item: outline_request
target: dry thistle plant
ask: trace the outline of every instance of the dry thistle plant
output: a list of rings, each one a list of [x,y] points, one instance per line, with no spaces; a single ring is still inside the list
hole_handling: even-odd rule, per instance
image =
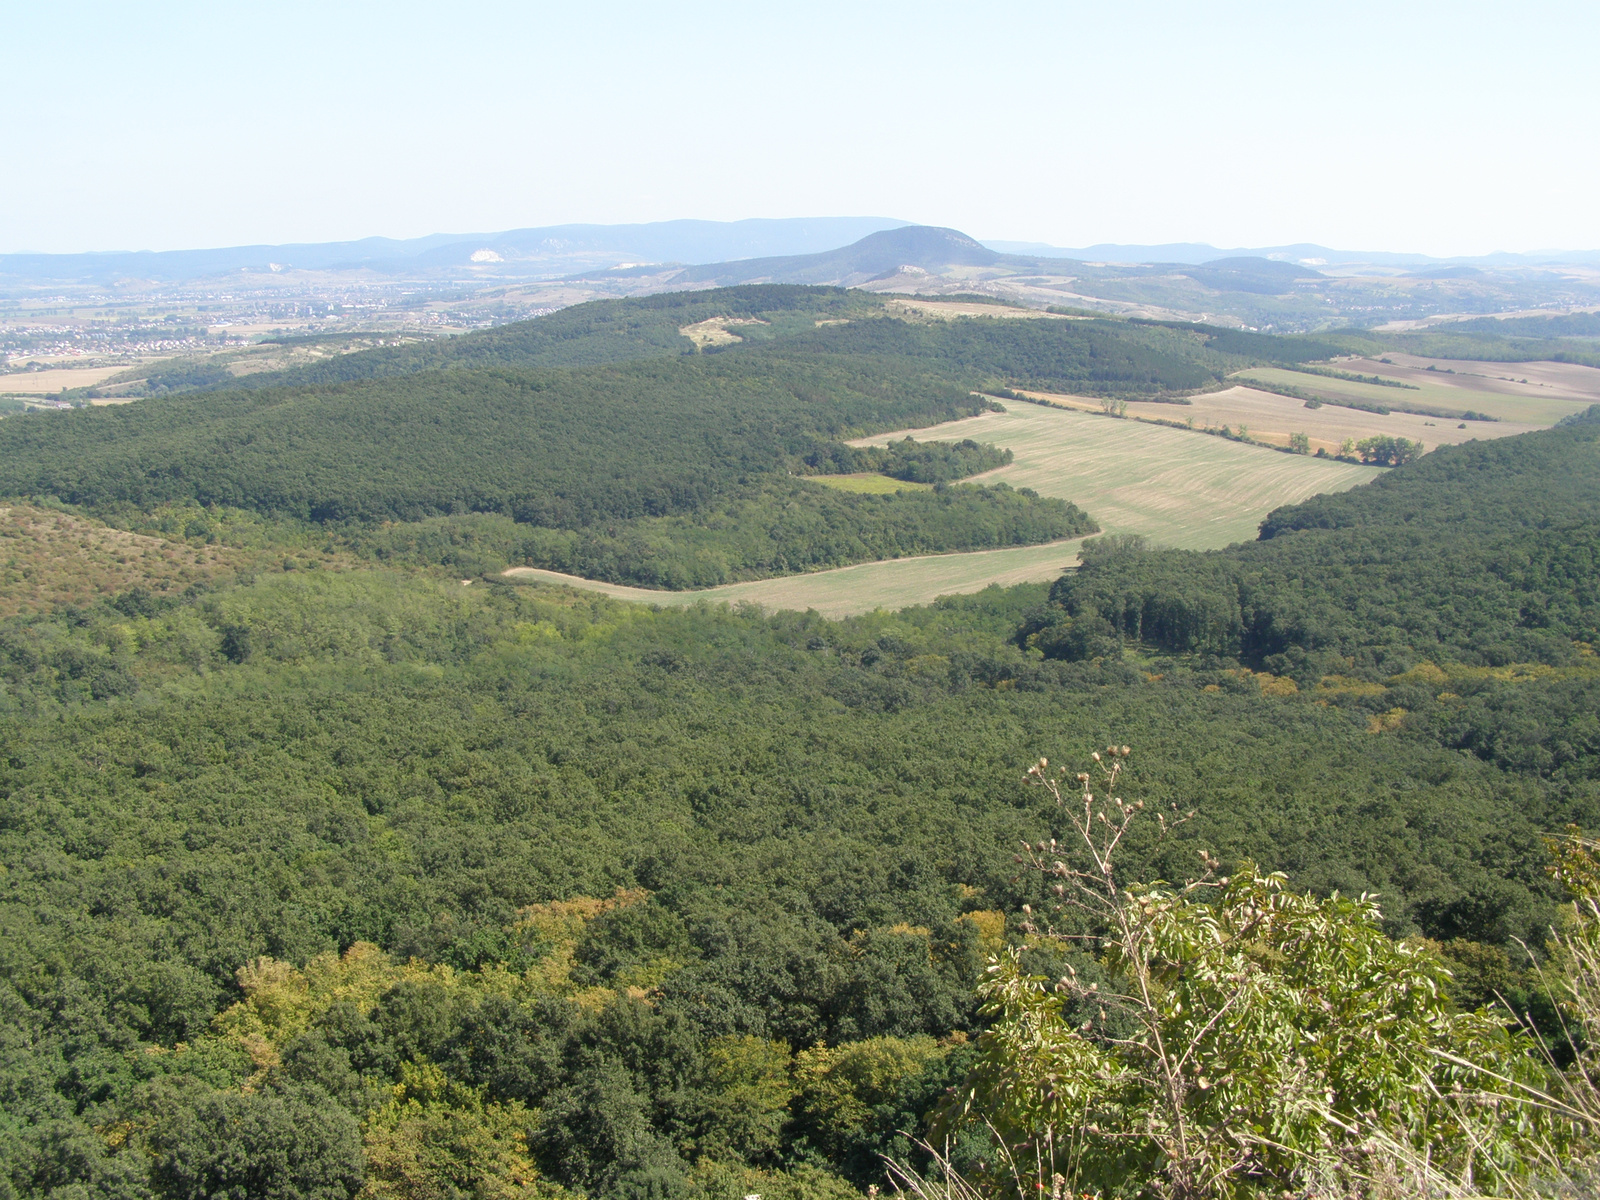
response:
[[[1117,864],[1146,804],[1119,795],[1132,751],[1118,744],[1093,755],[1090,770],[1073,773],[1039,759],[1025,779],[1052,794],[1064,818],[1062,837],[1026,844],[1016,861],[1042,876],[1049,899],[1039,912],[1024,906],[1024,944],[995,957],[981,990],[994,1024],[981,1036],[979,1064],[935,1122],[936,1137],[986,1129],[992,1146],[985,1167],[963,1185],[989,1196],[1059,1192],[1197,1200],[1203,1197],[1459,1194],[1483,1186],[1510,1188],[1545,1149],[1562,1144],[1562,1125],[1549,1109],[1522,1101],[1545,1086],[1544,1071],[1523,1042],[1486,1015],[1454,1013],[1444,995],[1445,969],[1437,959],[1383,935],[1375,897],[1318,897],[1290,892],[1282,874],[1261,874],[1248,862],[1226,876],[1217,857],[1201,849],[1199,874],[1183,884],[1123,882]],[[1025,971],[1030,951],[1068,955],[1069,964],[1054,982]],[[1153,815],[1164,838],[1195,815],[1174,809]]]

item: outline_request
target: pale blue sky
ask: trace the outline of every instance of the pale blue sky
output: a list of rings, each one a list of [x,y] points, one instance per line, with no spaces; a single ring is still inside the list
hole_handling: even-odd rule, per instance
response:
[[[1056,243],[1204,241],[1223,246],[1313,241],[1340,247],[1456,253],[1600,246],[1600,3],[1136,3],[605,3],[194,3],[0,0],[0,252],[162,248],[494,230],[556,223],[868,214],[953,226],[980,237]]]

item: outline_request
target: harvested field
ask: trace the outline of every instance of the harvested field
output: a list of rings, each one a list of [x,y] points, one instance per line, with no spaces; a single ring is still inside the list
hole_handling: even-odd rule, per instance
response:
[[[1276,368],[1255,368],[1237,373],[1233,378],[1245,382],[1252,380],[1288,386],[1326,398],[1342,398],[1386,406],[1418,406],[1458,413],[1467,410],[1485,413],[1499,420],[1519,423],[1532,427],[1545,427],[1600,400],[1600,393],[1590,397],[1568,389],[1544,388],[1507,381],[1423,371],[1413,373],[1402,381],[1414,384],[1416,390],[1340,380],[1308,373]],[[1362,360],[1338,365],[1355,373],[1386,373],[1389,366]],[[1508,374],[1526,364],[1496,364]],[[1600,386],[1600,371],[1577,366],[1574,370],[1590,372]],[[1469,386],[1473,383],[1497,386]]]
[[[1221,438],[1069,409],[1013,402],[1008,412],[991,413],[922,430],[902,431],[858,441],[856,445],[882,444],[913,432],[920,440],[970,438],[1013,450],[1016,459],[1009,465],[973,478],[977,482],[1002,482],[1074,501],[1108,532],[1140,532],[1161,545],[1197,549],[1214,548],[1255,537],[1260,520],[1273,508],[1320,493],[1344,490],[1375,478],[1382,469],[1282,453]],[[1187,413],[1185,406],[1164,405],[1173,414]]]
[[[1000,304],[988,304],[969,302],[894,298],[886,301],[886,307],[891,315],[903,318],[919,318],[954,319],[960,317],[994,317],[1036,319],[1073,319],[1038,309],[1016,307]]]
[[[1313,452],[1319,448],[1335,454],[1346,437],[1358,440],[1382,433],[1422,442],[1428,448],[1476,439],[1508,436],[1546,427],[1540,424],[1471,421],[1464,424],[1455,420],[1394,412],[1385,415],[1328,404],[1309,410],[1301,400],[1238,385],[1220,392],[1192,396],[1188,405],[1130,401],[1126,406],[1126,416],[1144,421],[1192,422],[1197,430],[1229,428],[1235,431],[1245,427],[1253,440],[1287,447],[1290,433],[1306,433]],[[1056,404],[1089,412],[1102,412],[1099,400],[1077,396],[1028,392]]]
[[[1337,364],[1338,368],[1359,374],[1375,374],[1424,387],[1443,386],[1477,392],[1497,392],[1510,395],[1541,396],[1590,403],[1600,402],[1600,370],[1578,364],[1550,362],[1499,362],[1434,359],[1396,353],[1384,355],[1388,362],[1366,359],[1345,360]]]
[[[141,585],[156,594],[183,590],[189,584],[232,569],[239,554],[221,548],[199,547],[121,531],[82,517],[24,504],[0,506],[0,617],[40,611],[62,604],[80,604]]]
[[[807,480],[841,491],[864,494],[888,494],[909,490],[932,490],[930,484],[895,479],[879,473],[866,472],[837,475],[805,476]]]
[[[607,584],[534,568],[511,568],[503,574],[516,582],[565,586],[602,592],[614,598],[676,608],[698,602],[754,603],[770,609],[814,609],[826,616],[839,617],[883,608],[891,610],[932,601],[939,596],[980,591],[991,584],[1008,585],[1055,579],[1063,568],[1076,564],[1079,538],[1036,546],[912,558],[860,564],[828,571],[741,583],[694,591],[669,592]]]
[[[35,395],[47,395],[60,392],[64,388],[79,388],[95,386],[112,376],[127,370],[127,365],[89,368],[71,367],[52,368],[39,371],[23,371],[0,375],[0,394]]]

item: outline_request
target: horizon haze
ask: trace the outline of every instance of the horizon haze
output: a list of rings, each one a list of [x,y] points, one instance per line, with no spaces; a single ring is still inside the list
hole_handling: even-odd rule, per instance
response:
[[[952,4],[813,5],[804,13],[710,9],[692,26],[645,5],[618,4],[582,10],[477,2],[444,21],[419,5],[241,5],[219,13],[181,2],[138,11],[92,0],[10,13],[13,45],[38,49],[9,63],[18,145],[0,173],[0,253],[76,253],[426,237],[439,231],[786,217],[801,213],[890,213],[907,222],[961,228],[984,240],[1070,247],[1204,243],[1220,247],[1312,244],[1446,257],[1600,248],[1592,207],[1600,164],[1581,152],[1600,135],[1600,82],[1583,59],[1600,34],[1593,6],[1549,2],[1518,6],[1238,6],[1203,14],[1178,5],[1003,4],[978,21]]]

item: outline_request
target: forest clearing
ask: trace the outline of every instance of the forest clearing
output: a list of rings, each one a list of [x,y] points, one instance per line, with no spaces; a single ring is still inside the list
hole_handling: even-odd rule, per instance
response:
[[[929,490],[932,485],[913,481],[896,479],[876,472],[867,471],[848,474],[817,476],[812,478],[813,482],[842,491],[860,494],[888,494],[905,490]]]
[[[1001,483],[1073,500],[1110,533],[1143,533],[1156,544],[1187,549],[1210,549],[1253,538],[1259,521],[1272,509],[1323,492],[1342,491],[1375,478],[1382,469],[1277,452],[1224,439],[1067,409],[1015,403],[1005,412],[991,413],[918,431],[922,439],[973,437],[1013,451],[1016,459],[1009,465],[972,478],[974,482]],[[879,445],[903,435],[898,433],[858,440],[855,445]],[[1174,405],[1146,405],[1180,414],[1188,410]]]
[[[986,414],[912,432],[924,439],[975,437],[1015,451],[1012,464],[975,477],[976,483],[1003,483],[1072,501],[1093,515],[1107,533],[1143,533],[1155,544],[1185,549],[1212,549],[1254,538],[1259,521],[1272,509],[1320,493],[1345,490],[1380,475],[1383,469],[1286,454],[1213,437],[1043,406],[1017,405],[1007,412]],[[616,598],[672,607],[699,602],[755,603],[771,609],[809,609],[833,617],[927,603],[940,595],[976,592],[992,583],[1004,586],[1052,579],[1076,561],[1077,538],[1043,545],[863,563],[837,569],[694,590],[669,592],[602,583],[556,572],[520,566],[504,572],[508,578],[595,590]],[[856,446],[883,445],[904,435],[896,433],[855,441]],[[837,477],[818,477],[815,481],[837,486]]]
[[[1081,537],[1035,546],[916,557],[865,563],[831,570],[752,581],[693,591],[666,591],[607,584],[537,568],[514,567],[503,574],[519,582],[555,584],[600,592],[615,599],[679,608],[699,602],[761,605],[770,610],[814,610],[829,619],[928,603],[940,596],[973,593],[993,584],[1003,586],[1053,580],[1064,569],[1076,564]]]

